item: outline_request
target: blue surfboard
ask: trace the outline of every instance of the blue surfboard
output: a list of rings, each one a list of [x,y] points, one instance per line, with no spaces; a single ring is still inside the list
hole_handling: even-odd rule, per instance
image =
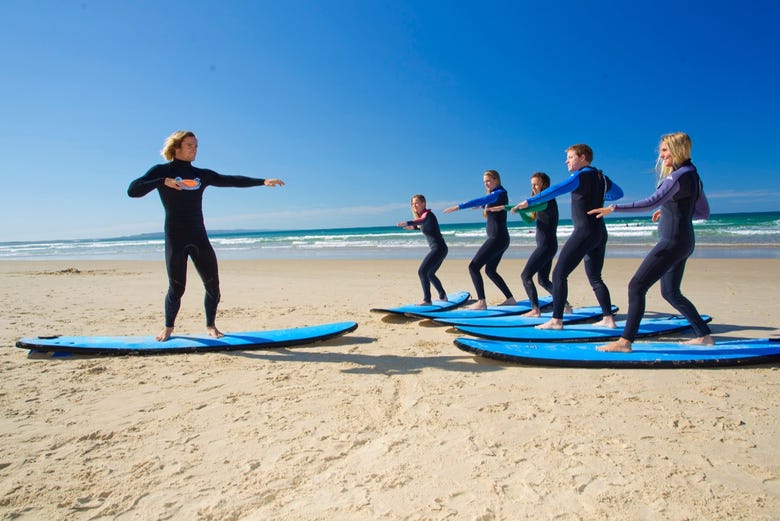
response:
[[[490,306],[483,310],[461,309],[426,311],[407,312],[406,314],[410,316],[435,320],[442,318],[481,318],[518,315],[530,311],[532,307],[529,300],[524,300],[512,305]],[[549,305],[553,302],[551,297],[542,297],[538,299],[540,307],[544,307]]]
[[[229,333],[218,339],[205,335],[174,335],[165,342],[158,341],[152,336],[61,336],[20,338],[15,347],[37,351],[101,355],[153,354],[245,350],[288,347],[326,340],[355,330],[358,326],[356,322],[340,322],[327,324],[278,330]]]
[[[626,321],[617,321],[615,329],[587,324],[578,324],[567,326],[560,330],[538,329],[531,327],[494,327],[456,326],[457,330],[478,337],[501,340],[532,342],[578,342],[616,340],[621,336]],[[687,330],[691,325],[682,315],[662,318],[649,318],[643,319],[637,332],[636,338],[642,338],[674,333]],[[711,317],[706,315],[701,315],[705,322],[711,322]]]
[[[547,322],[552,316],[552,312],[542,313],[540,317],[526,317],[518,315],[485,317],[479,318],[467,318],[450,317],[443,315],[439,318],[433,318],[436,322],[448,325],[457,326],[500,327],[526,327],[535,326]],[[584,322],[593,321],[602,317],[602,312],[599,306],[587,306],[573,309],[572,313],[564,314],[563,319],[563,324],[572,324]],[[618,307],[613,304],[612,309],[613,314],[617,313]]]
[[[388,308],[372,308],[371,312],[377,312],[405,315],[426,312],[438,312],[455,308],[462,305],[469,299],[470,295],[468,291],[462,291],[449,294],[446,301],[434,301],[429,305],[411,304]]]
[[[457,338],[454,345],[463,350],[487,358],[531,365],[592,368],[681,368],[745,365],[780,362],[780,339],[760,339],[738,340],[719,342],[713,346],[693,346],[667,342],[637,342],[633,344],[633,351],[629,353],[603,352],[595,350],[599,343],[523,343],[464,338]]]

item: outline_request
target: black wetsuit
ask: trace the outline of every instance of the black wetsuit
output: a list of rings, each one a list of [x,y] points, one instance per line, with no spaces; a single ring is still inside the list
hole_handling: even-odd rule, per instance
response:
[[[549,200],[545,209],[536,212],[536,249],[531,253],[521,274],[521,279],[531,305],[535,308],[539,308],[538,294],[533,281],[534,274],[538,274],[538,283],[551,294],[553,293],[553,285],[549,278],[552,267],[552,262],[558,249],[557,232],[559,214],[556,199]]]
[[[211,170],[194,167],[191,163],[175,159],[169,163],[154,166],[143,176],[130,184],[128,191],[129,197],[142,197],[156,188],[165,210],[165,254],[169,285],[165,301],[165,327],[173,327],[185,289],[188,257],[192,259],[205,287],[204,303],[207,327],[213,327],[220,298],[217,258],[207,235],[203,219],[202,206],[203,192],[207,186],[230,187],[250,187],[264,185],[265,179],[221,175]],[[165,178],[189,180],[200,179],[200,187],[192,190],[177,190],[164,185]]]
[[[681,283],[687,259],[694,252],[695,240],[692,219],[709,217],[709,208],[696,167],[689,161],[678,168],[663,180],[654,194],[644,200],[626,204],[615,205],[615,212],[646,211],[661,206],[661,215],[658,229],[659,241],[642,262],[629,284],[628,291],[629,302],[627,319],[622,337],[633,342],[645,310],[646,294],[650,287],[660,279],[662,296],[690,322],[697,337],[702,337],[710,334],[710,330],[694,306],[681,292]]]
[[[435,274],[443,262],[448,253],[448,247],[441,233],[439,224],[437,218],[430,210],[426,209],[420,218],[406,222],[407,226],[412,226],[421,230],[427,240],[430,250],[419,267],[418,272],[423,291],[423,299],[426,303],[431,301],[431,293],[430,286],[433,285],[437,292],[439,300],[447,300],[447,295],[441,282]]]
[[[615,199],[622,196],[622,190],[611,182],[601,171],[589,166],[573,172],[565,181],[543,191],[527,200],[529,206],[548,201],[564,193],[571,192],[571,217],[573,224],[573,232],[562,248],[553,272],[553,318],[561,320],[568,295],[568,276],[584,258],[586,275],[602,310],[603,316],[612,316],[610,293],[601,275],[604,262],[607,239],[607,230],[603,220],[587,214],[589,210],[602,207],[605,199]]]
[[[502,277],[497,272],[497,267],[504,253],[509,247],[510,239],[507,227],[507,211],[493,212],[487,211],[486,216],[486,225],[487,239],[477,252],[468,266],[469,272],[479,300],[485,300],[484,283],[479,270],[484,266],[486,275],[508,299],[513,297],[512,293]],[[483,207],[506,206],[508,202],[508,194],[502,186],[498,186],[488,195],[459,205],[460,209],[476,207]]]

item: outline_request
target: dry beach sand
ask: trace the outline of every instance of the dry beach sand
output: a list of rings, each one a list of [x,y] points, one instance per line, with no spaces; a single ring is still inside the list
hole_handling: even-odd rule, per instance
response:
[[[570,369],[523,366],[476,358],[452,346],[455,335],[446,327],[371,313],[369,308],[414,302],[420,298],[415,261],[221,261],[223,299],[216,324],[224,331],[271,329],[347,320],[358,321],[358,331],[323,343],[291,349],[138,357],[31,359],[13,344],[19,337],[52,334],[154,334],[161,328],[165,273],[161,262],[68,261],[0,262],[1,329],[0,518],[9,519],[399,520],[590,519],[780,519],[780,373],[776,365],[714,369]],[[691,259],[683,288],[702,313],[711,314],[716,339],[777,337],[780,326],[780,259]],[[176,332],[203,333],[202,287],[192,267]],[[609,259],[604,273],[615,303],[626,311],[626,283],[641,259]],[[439,271],[448,290],[472,289],[463,260],[450,260]],[[596,304],[580,267],[570,278],[570,301],[576,306]],[[519,274],[525,260],[507,258],[501,270],[520,297]],[[648,312],[672,312],[655,286],[649,294]],[[501,300],[496,289],[487,282],[489,302]]]

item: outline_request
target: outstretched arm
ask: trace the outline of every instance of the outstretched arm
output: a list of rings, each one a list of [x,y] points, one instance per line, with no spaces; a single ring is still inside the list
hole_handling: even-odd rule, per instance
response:
[[[245,188],[257,186],[275,186],[284,185],[283,181],[279,179],[270,179],[256,178],[238,175],[226,175],[220,174],[212,170],[203,170],[205,184],[220,187],[230,187]]]
[[[498,189],[482,197],[471,200],[460,204],[456,206],[450,207],[444,210],[445,213],[450,213],[457,210],[462,209],[484,207],[497,201],[500,195],[505,193],[503,189]]]
[[[515,207],[519,210],[521,210],[540,203],[547,202],[561,195],[574,191],[579,185],[579,172],[575,172],[565,180],[542,191],[540,193],[529,198]],[[524,202],[526,206],[522,206]]]
[[[615,211],[630,212],[641,212],[656,208],[661,205],[679,191],[679,185],[672,177],[667,177],[653,194],[647,198],[632,203],[618,204],[614,204],[607,207],[594,209],[587,212],[590,215],[596,215],[597,218],[601,218]],[[654,222],[657,220],[654,213]]]

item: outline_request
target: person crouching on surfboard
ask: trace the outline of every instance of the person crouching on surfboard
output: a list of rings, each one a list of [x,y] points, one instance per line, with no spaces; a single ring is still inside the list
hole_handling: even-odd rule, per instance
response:
[[[662,296],[690,322],[696,337],[684,344],[713,345],[714,341],[710,335],[711,331],[694,306],[681,292],[681,284],[687,259],[694,252],[695,240],[692,220],[709,218],[709,207],[698,172],[691,161],[692,141],[686,133],[678,132],[662,136],[659,146],[659,155],[657,165],[660,180],[657,190],[645,200],[594,209],[587,213],[600,218],[613,212],[640,212],[662,207],[653,213],[652,220],[659,223],[658,229],[659,239],[656,245],[648,254],[635,273],[628,286],[628,311],[626,323],[621,338],[612,343],[597,348],[602,351],[629,352],[645,310],[646,294],[650,287],[660,280]]]
[[[279,179],[266,179],[237,176],[222,175],[212,170],[197,168],[192,165],[197,153],[198,140],[192,131],[176,131],[167,138],[161,153],[168,163],[153,166],[147,173],[132,182],[127,191],[129,197],[140,198],[157,188],[165,213],[165,255],[169,284],[165,302],[165,328],[155,337],[160,342],[170,338],[185,289],[188,257],[192,259],[205,287],[204,304],[207,330],[210,336],[217,338],[224,336],[215,325],[216,312],[220,297],[217,258],[206,231],[202,211],[203,192],[207,186],[230,187],[279,186],[285,183]]]
[[[425,197],[420,194],[412,196],[410,204],[415,220],[398,222],[397,226],[409,229],[420,229],[428,242],[430,250],[419,267],[418,272],[423,292],[423,298],[421,305],[431,305],[431,291],[430,287],[432,284],[438,293],[438,300],[447,301],[447,295],[441,282],[435,274],[448,254],[448,247],[441,233],[438,220],[431,210],[427,209]]]

